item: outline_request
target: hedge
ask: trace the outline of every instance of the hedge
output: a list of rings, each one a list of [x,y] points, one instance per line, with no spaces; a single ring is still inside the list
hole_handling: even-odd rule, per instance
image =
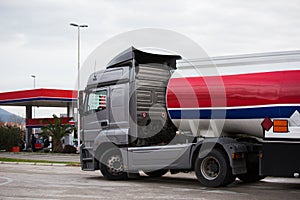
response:
[[[23,133],[21,129],[17,127],[7,126],[0,126],[0,150],[3,150],[10,151],[13,146],[21,146],[22,142],[22,137]]]

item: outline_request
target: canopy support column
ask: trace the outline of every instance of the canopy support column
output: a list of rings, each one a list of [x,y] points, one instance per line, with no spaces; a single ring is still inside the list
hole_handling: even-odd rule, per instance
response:
[[[32,132],[32,128],[26,128],[25,140],[26,146],[26,150],[28,149],[30,142],[29,142]],[[32,119],[32,107],[31,105],[27,105],[26,108],[26,119]]]

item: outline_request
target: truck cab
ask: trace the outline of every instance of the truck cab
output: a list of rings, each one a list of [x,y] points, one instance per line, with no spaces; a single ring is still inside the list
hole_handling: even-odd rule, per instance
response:
[[[181,147],[173,145],[177,129],[171,122],[168,116],[165,97],[166,89],[172,70],[176,70],[176,61],[182,57],[175,55],[162,55],[147,53],[131,47],[117,56],[110,62],[105,70],[99,71],[92,74],[89,79],[85,92],[85,99],[82,107],[82,135],[81,158],[83,170],[94,170],[101,169],[103,159],[108,151],[118,152],[122,158],[123,166],[125,171],[136,172],[142,169],[145,171],[156,171],[171,165],[176,165],[175,161],[181,157],[188,159],[182,152],[187,153],[191,146],[187,141],[191,142],[195,137],[185,137],[178,142],[184,143]],[[186,165],[181,167],[188,168]]]

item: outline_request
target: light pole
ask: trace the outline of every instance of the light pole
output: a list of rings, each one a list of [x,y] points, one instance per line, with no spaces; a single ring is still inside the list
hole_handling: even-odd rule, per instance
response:
[[[35,90],[36,84],[36,76],[35,75],[31,75],[31,76],[33,79],[33,86]]]
[[[35,90],[36,86],[36,76],[35,75],[31,75],[31,76],[33,79],[33,87]],[[33,105],[33,118],[35,118],[35,108]],[[33,132],[35,135],[35,128],[33,128]]]
[[[36,86],[36,76],[35,75],[31,75],[31,76],[33,79],[33,87],[35,90]],[[35,118],[35,109],[33,106],[33,118]]]
[[[78,60],[77,73],[78,77],[77,94],[77,127],[78,143],[78,147],[80,147],[80,115],[79,111],[80,107],[79,102],[80,84],[80,28],[85,28],[89,25],[81,24],[70,23],[70,27],[71,26],[77,27],[78,31]]]

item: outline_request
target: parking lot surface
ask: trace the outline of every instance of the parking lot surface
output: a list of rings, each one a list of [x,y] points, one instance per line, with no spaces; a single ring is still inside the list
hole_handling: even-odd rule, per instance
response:
[[[274,200],[279,199],[299,199],[300,195],[300,179],[267,178],[260,182],[249,184],[245,184],[237,180],[236,182],[226,187],[220,188],[208,188],[200,185],[193,174],[182,174],[172,175],[168,174],[160,178],[151,178],[144,175],[137,179],[122,181],[109,181],[104,179],[99,172],[87,172],[81,171],[79,167],[53,166],[45,166],[22,164],[0,164],[0,199],[217,199],[228,200],[237,199],[241,200],[256,199],[270,199]]]

